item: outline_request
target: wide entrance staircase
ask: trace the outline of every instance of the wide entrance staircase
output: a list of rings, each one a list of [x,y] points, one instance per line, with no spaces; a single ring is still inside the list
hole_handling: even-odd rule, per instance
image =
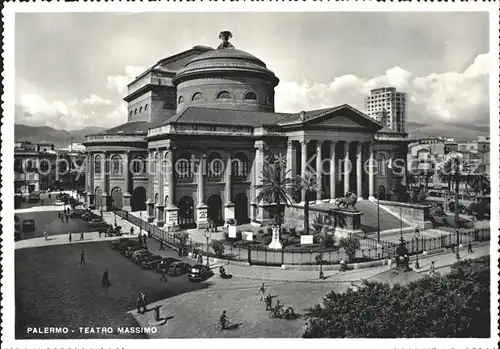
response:
[[[372,233],[377,232],[377,214],[378,216],[377,209],[378,211],[377,204],[371,201],[367,200],[363,200],[356,203],[356,208],[363,213],[361,220],[362,230],[369,234]],[[379,212],[380,218],[380,231],[396,229],[400,229],[402,224],[403,229],[407,230],[410,226],[404,222],[402,222],[399,218],[383,209],[384,208],[380,208]]]

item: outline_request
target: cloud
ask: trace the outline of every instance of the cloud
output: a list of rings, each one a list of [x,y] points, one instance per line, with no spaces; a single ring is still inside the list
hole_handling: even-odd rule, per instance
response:
[[[121,97],[125,96],[127,92],[127,85],[135,79],[139,75],[145,71],[146,69],[142,67],[128,65],[124,67],[125,73],[120,75],[110,76],[107,77],[107,83],[106,87],[117,92]]]
[[[84,105],[112,105],[113,103],[109,100],[108,99],[104,99],[96,95],[90,95],[90,96],[84,99],[83,99],[81,103]]]
[[[111,101],[102,98],[96,95],[92,95],[82,100],[72,100],[67,103],[59,101],[47,101],[43,96],[31,94],[29,95],[21,95],[16,108],[15,122],[32,126],[47,126],[59,129],[72,130],[79,129],[90,126],[113,127],[126,121],[126,106],[124,102],[114,105]]]
[[[440,122],[469,123],[489,123],[489,93],[488,89],[489,59],[489,54],[485,53],[477,56],[471,65],[462,72],[455,71],[439,73],[434,73],[424,76],[416,76],[400,67],[396,67],[389,69],[382,75],[368,79],[364,79],[353,75],[343,75],[328,83],[309,83],[305,80],[301,83],[286,81],[281,82],[276,89],[276,111],[283,112],[297,112],[303,110],[318,109],[347,103],[360,110],[364,110],[364,97],[369,93],[370,89],[386,86],[392,86],[408,94],[408,120],[425,123]]]

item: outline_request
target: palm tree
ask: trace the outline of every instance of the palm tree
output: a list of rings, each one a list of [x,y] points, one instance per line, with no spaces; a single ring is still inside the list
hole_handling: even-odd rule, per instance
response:
[[[465,182],[469,176],[468,171],[469,167],[467,162],[463,158],[457,154],[448,158],[441,166],[438,173],[438,178],[442,181],[454,182],[455,188],[455,211],[456,239],[456,256],[459,260],[459,252],[458,248],[459,242],[459,234],[460,230],[459,225],[459,187],[461,181]]]
[[[468,179],[468,183],[474,190],[476,194],[482,194],[484,190],[485,191],[489,191],[490,183],[490,181],[488,175],[484,173],[478,173],[476,174],[471,174]]]
[[[406,175],[406,184],[409,189],[411,189],[416,183],[417,185],[417,178],[413,173],[409,172]]]
[[[280,234],[281,232],[281,227],[282,223],[281,218],[281,204],[284,203],[288,206],[292,202],[291,198],[294,190],[294,182],[291,178],[287,178],[287,174],[290,170],[286,172],[285,163],[281,158],[276,158],[273,154],[269,154],[266,161],[264,162],[263,171],[261,172],[262,184],[256,185],[254,189],[258,190],[258,194],[255,199],[257,203],[261,202],[274,203],[276,206],[276,219]]]
[[[321,186],[317,182],[317,176],[308,171],[305,172],[305,173],[298,177],[297,187],[304,193],[304,234],[309,236],[309,201],[307,198],[307,194],[311,192],[316,193],[321,193]]]

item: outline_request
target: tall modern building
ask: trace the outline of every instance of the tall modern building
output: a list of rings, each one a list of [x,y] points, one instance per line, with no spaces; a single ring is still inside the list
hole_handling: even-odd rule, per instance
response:
[[[406,101],[407,98],[406,93],[396,91],[396,88],[392,87],[384,87],[371,90],[369,96],[366,97],[365,102],[366,113],[385,127],[389,127],[395,131],[405,133],[406,131],[407,106]]]

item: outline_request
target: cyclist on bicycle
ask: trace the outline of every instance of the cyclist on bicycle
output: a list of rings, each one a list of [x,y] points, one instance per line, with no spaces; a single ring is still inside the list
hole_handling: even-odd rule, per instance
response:
[[[226,324],[230,321],[229,320],[226,314],[226,313],[225,309],[222,313],[222,314],[220,318],[220,322],[222,326],[222,329],[225,329],[226,328]]]
[[[281,305],[279,300],[278,299],[275,307],[275,310],[276,314],[282,314],[283,309],[283,305],[282,304]]]

